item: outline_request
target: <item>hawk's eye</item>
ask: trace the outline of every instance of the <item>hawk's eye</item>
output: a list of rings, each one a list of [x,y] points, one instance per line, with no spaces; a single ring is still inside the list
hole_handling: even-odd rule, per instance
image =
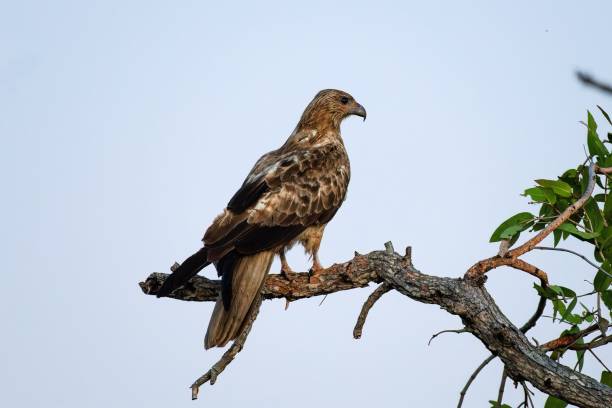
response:
[[[349,102],[349,98],[345,96],[343,96],[342,98],[341,96],[340,102],[345,105]]]

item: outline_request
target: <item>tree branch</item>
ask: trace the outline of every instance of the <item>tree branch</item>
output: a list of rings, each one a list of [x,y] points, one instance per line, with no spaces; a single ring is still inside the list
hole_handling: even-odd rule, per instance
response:
[[[540,296],[540,298],[536,310],[529,320],[522,326],[521,325],[520,331],[524,334],[535,326],[537,322],[542,315],[545,309],[546,303],[546,299],[544,296]]]
[[[496,356],[492,354],[484,360],[476,369],[470,376],[467,381],[460,393],[460,398],[458,402],[457,408],[461,408],[463,404],[465,396],[468,390],[472,383],[476,378],[485,366],[489,364]]]
[[[492,353],[500,358],[506,367],[508,376],[516,381],[527,380],[542,391],[555,396],[575,405],[589,407],[601,407],[612,406],[612,389],[585,375],[578,373],[554,361],[529,342],[523,333],[513,325],[499,309],[485,288],[469,280],[436,277],[422,274],[414,268],[403,266],[400,255],[383,257],[377,252],[369,255],[383,279],[401,293],[420,302],[437,304],[450,313],[459,316],[467,329],[480,340]]]
[[[543,313],[546,303],[546,297],[541,296],[535,312],[525,324],[519,330],[524,334],[533,328]],[[461,408],[464,399],[468,389],[483,368],[496,357],[493,353],[472,373],[464,387],[460,393],[460,399],[458,404],[458,408]],[[468,331],[464,329],[455,331],[456,333]],[[507,378],[507,373],[504,367],[504,374]],[[444,331],[433,336],[432,339],[437,335],[446,332]],[[525,405],[527,408],[527,398],[525,401]]]
[[[218,362],[213,365],[213,367],[200,377],[191,385],[192,395],[192,400],[198,399],[199,387],[209,381],[211,385],[214,385],[219,374],[233,361],[236,356],[243,348],[249,333],[256,318],[259,312],[260,306],[263,298],[259,295],[255,300],[249,311],[247,318],[247,322],[244,326],[241,333],[233,342],[230,348],[226,351]]]
[[[464,328],[460,329],[449,329],[443,330],[432,335],[429,341],[428,342],[428,347],[434,339],[440,335],[446,333],[455,333],[457,334],[466,333],[469,331]]]
[[[380,283],[381,279],[375,270],[369,269],[369,263],[366,256],[357,254],[351,261],[340,264],[335,264],[323,271],[318,277],[318,282],[311,283],[309,279],[310,275],[306,272],[296,273],[290,281],[280,274],[268,275],[262,290],[263,299],[275,299],[282,298],[292,301],[352,289],[368,286],[371,282]],[[219,280],[211,280],[205,277],[196,275],[184,286],[173,291],[168,297],[180,300],[191,301],[216,301],[220,292],[221,284]],[[144,293],[150,295],[156,295],[168,275],[156,272],[149,275],[145,281],[138,283]]]
[[[503,396],[507,379],[507,375],[505,367],[503,370],[499,388],[498,393],[497,403],[501,406],[503,401]]]
[[[490,295],[483,286],[472,280],[438,277],[423,274],[413,267],[409,256],[401,256],[388,250],[372,252],[366,255],[357,255],[351,261],[336,265],[322,272],[319,283],[309,283],[305,273],[290,282],[277,275],[267,276],[262,293],[263,298],[283,298],[296,299],[326,294],[347,289],[367,286],[369,282],[385,282],[391,287],[408,297],[419,302],[439,305],[448,312],[458,316],[467,330],[479,339],[492,354],[500,358],[505,366],[509,377],[516,381],[528,380],[540,390],[578,406],[602,408],[612,406],[612,389],[585,375],[574,371],[549,358],[543,351],[531,344],[525,336],[499,309]],[[220,283],[196,276],[186,288],[175,291],[172,295],[176,299],[216,301]],[[154,294],[164,278],[164,274],[153,274],[140,286],[145,293]]]
[[[585,204],[592,194],[595,186],[595,176],[596,164],[590,163],[588,170],[589,181],[585,191],[581,197],[568,207],[555,219],[536,235],[518,247],[506,252],[504,258],[498,255],[493,257],[482,260],[473,265],[465,274],[465,279],[477,280],[481,279],[487,272],[500,266],[515,266],[514,261],[520,256],[532,250],[549,235],[566,221]],[[597,167],[599,171],[603,170]]]
[[[356,339],[360,339],[362,334],[363,324],[364,326],[369,311],[373,306],[375,302],[379,300],[384,294],[391,290],[391,287],[386,283],[382,283],[368,298],[364,304],[360,313],[353,331],[353,337]]]
[[[599,324],[594,324],[574,334],[568,334],[555,339],[541,345],[540,349],[547,351],[557,350],[561,348],[575,350],[584,350],[597,348],[612,342],[612,335],[608,336],[601,336],[597,337],[591,342],[583,344],[575,344],[580,339],[599,330]]]
[[[612,277],[612,274],[609,273],[602,268],[601,268],[593,262],[591,261],[585,256],[577,252],[565,248],[555,247],[537,246],[533,249],[541,250],[556,251],[569,253],[574,255],[582,259],[590,265],[607,276]]]
[[[612,85],[603,82],[595,79],[591,75],[577,70],[576,74],[577,78],[585,85],[593,87],[603,92],[607,93],[612,94]]]

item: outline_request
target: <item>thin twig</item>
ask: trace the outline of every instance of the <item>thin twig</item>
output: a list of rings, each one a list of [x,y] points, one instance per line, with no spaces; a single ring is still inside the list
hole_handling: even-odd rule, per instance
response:
[[[602,82],[592,77],[591,75],[581,71],[577,71],[576,74],[577,78],[585,85],[593,87],[603,92],[612,94],[612,85]]]
[[[598,339],[585,344],[574,344],[568,348],[572,350],[591,350],[605,345],[612,342],[612,335],[607,336],[603,337],[598,336]]]
[[[384,282],[375,289],[370,295],[366,301],[363,305],[361,311],[359,315],[353,331],[353,337],[356,339],[360,339],[362,334],[362,330],[366,320],[368,314],[370,310],[373,306],[375,302],[379,300],[384,294],[391,290],[391,287],[388,283]]]
[[[506,257],[501,257],[497,256],[485,259],[478,262],[469,268],[465,275],[467,279],[477,280],[489,271],[500,266],[510,266],[520,256],[530,251],[555,230],[565,222],[585,204],[592,194],[595,186],[595,164],[591,163],[589,167],[588,174],[589,181],[586,189],[582,196],[567,208],[556,218],[535,236],[530,239],[518,247],[507,252]]]
[[[467,382],[463,388],[460,393],[460,398],[458,403],[457,408],[461,408],[467,391],[472,383],[486,365],[488,365],[496,356],[492,354],[479,365],[469,378]]]
[[[428,346],[430,345],[433,339],[442,334],[447,333],[456,333],[460,334],[461,333],[465,333],[469,331],[464,328],[462,329],[453,329],[443,330],[432,335],[432,336],[428,342]]]
[[[535,326],[538,320],[542,315],[545,308],[546,302],[546,298],[540,297],[536,310],[529,320],[522,325],[520,329],[522,333],[525,333]],[[461,392],[458,407],[459,408],[461,407],[466,393],[469,387],[481,371],[489,362],[495,358],[493,354],[483,362],[470,377]],[[431,340],[436,336],[444,332],[444,331],[433,336]],[[506,371],[504,367],[504,374],[506,374]]]
[[[522,260],[523,259],[512,258],[508,266],[525,272],[540,279],[543,286],[548,286],[548,276],[544,271],[537,267],[527,262]]]
[[[585,204],[592,194],[595,186],[595,163],[590,163],[588,170],[588,177],[589,179],[587,187],[585,191],[581,197],[566,209],[552,222],[543,230],[539,232],[536,236],[532,238],[520,246],[510,251],[508,256],[513,257],[518,257],[530,251],[567,220]]]
[[[599,328],[597,324],[593,324],[587,328],[578,332],[579,333],[569,334],[565,335],[558,338],[545,343],[540,346],[541,350],[550,351],[558,349],[563,348],[567,349],[575,345],[574,343],[580,339],[598,330]]]
[[[192,395],[192,400],[197,399],[200,386],[208,382],[213,386],[219,374],[233,361],[236,356],[242,349],[254,322],[258,315],[263,296],[257,296],[254,301],[249,312],[245,325],[241,333],[234,341],[232,345],[223,355],[219,361],[212,366],[213,367],[200,377],[191,385]]]
[[[601,167],[597,165],[595,168],[595,170],[597,173],[607,175],[612,174],[612,167]]]
[[[591,348],[586,349],[592,354],[595,358],[606,370],[606,371],[610,372],[611,371],[606,365],[594,352]]]
[[[533,406],[534,408],[534,404],[530,395],[534,393],[529,390],[525,381],[522,381],[520,382],[523,388],[525,401],[524,403],[526,408],[528,408],[530,404],[532,408]]]
[[[588,259],[587,257],[577,252],[564,248],[554,247],[538,246],[537,246],[532,249],[543,250],[556,251],[565,252],[569,253],[581,258],[582,259],[590,265],[601,272],[609,277],[612,277],[612,274],[610,274],[604,270],[596,264]]]
[[[537,322],[542,315],[544,311],[546,304],[546,298],[541,295],[536,310],[529,320],[520,328],[520,331],[525,334],[528,331],[535,326]]]
[[[505,386],[507,378],[507,372],[505,366],[502,373],[502,375],[498,393],[497,403],[501,406],[503,400],[503,396],[505,388]]]

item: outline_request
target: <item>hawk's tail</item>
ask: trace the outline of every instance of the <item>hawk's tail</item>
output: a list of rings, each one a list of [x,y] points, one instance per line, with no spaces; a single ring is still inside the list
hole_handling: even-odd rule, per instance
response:
[[[210,263],[207,259],[207,248],[204,247],[188,258],[176,269],[173,272],[164,282],[158,292],[156,297],[168,296],[172,291],[185,284],[191,278]]]
[[[241,332],[247,316],[254,302],[256,296],[260,294],[263,283],[272,263],[275,253],[267,250],[253,255],[245,256],[239,256],[232,254],[228,254],[229,257],[224,263],[222,259],[217,266],[222,274],[223,287],[222,292],[215,305],[204,341],[204,345],[206,349],[213,347],[223,347],[230,341],[235,339]]]

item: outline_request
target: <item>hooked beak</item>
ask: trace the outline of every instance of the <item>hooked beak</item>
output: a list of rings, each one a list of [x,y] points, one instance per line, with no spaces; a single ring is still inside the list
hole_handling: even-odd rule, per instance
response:
[[[361,105],[357,103],[355,103],[355,106],[351,109],[350,114],[362,117],[364,121],[365,121],[367,114],[367,113],[364,107]]]

